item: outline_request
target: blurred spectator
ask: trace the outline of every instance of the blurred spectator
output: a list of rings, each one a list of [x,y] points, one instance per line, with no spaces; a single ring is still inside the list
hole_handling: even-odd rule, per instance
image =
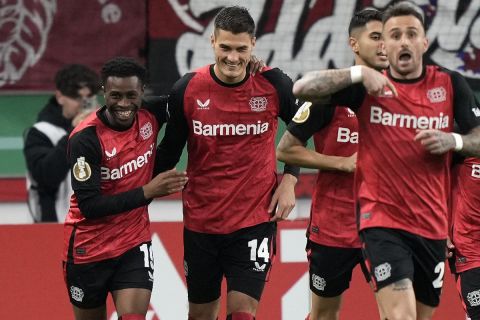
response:
[[[66,155],[67,142],[68,136],[74,127],[98,106],[96,95],[100,88],[99,76],[92,70],[83,65],[74,64],[66,66],[57,72],[55,79],[56,88],[55,95],[50,98],[48,102],[38,115],[36,124],[27,129],[24,135],[24,152],[27,168],[27,185],[29,209],[35,222],[63,222],[68,211],[70,198],[72,192],[69,171],[69,165]]]

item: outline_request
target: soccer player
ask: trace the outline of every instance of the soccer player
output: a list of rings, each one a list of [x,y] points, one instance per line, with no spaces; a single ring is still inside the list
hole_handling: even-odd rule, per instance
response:
[[[353,192],[353,172],[355,168],[358,139],[358,123],[354,112],[346,107],[312,107],[308,104],[301,108],[288,127],[277,148],[277,158],[289,164],[319,169],[316,186],[313,193],[310,221],[307,232],[308,241],[307,250],[310,267],[310,288],[312,292],[311,310],[308,319],[338,320],[342,294],[348,288],[354,267],[359,263],[363,263],[360,240],[357,229]],[[388,68],[388,62],[381,37],[382,29],[382,13],[375,9],[364,9],[354,14],[349,25],[349,43],[355,55],[355,64],[368,66],[380,70]],[[306,148],[304,144],[314,135],[315,151]]]
[[[64,251],[63,255],[65,279],[76,320],[106,319],[106,298],[109,291],[112,295],[118,315],[123,320],[144,320],[148,309],[153,282],[153,258],[147,206],[154,197],[162,196],[181,190],[186,182],[186,173],[170,170],[152,178],[158,130],[166,120],[166,97],[161,97],[142,105],[146,73],[143,67],[130,58],[114,58],[104,65],[101,73],[106,105],[91,115],[73,130],[68,141],[68,156],[70,160],[72,185],[74,192],[65,224]]]
[[[430,319],[438,305],[443,281],[447,232],[447,200],[449,193],[450,155],[449,151],[453,150],[476,156],[480,155],[480,118],[472,111],[476,106],[474,96],[461,74],[432,66],[423,66],[423,56],[428,44],[425,34],[423,16],[417,7],[409,2],[398,2],[387,9],[383,16],[383,37],[390,66],[384,74],[365,66],[355,66],[348,69],[319,71],[308,73],[294,85],[294,93],[306,99],[330,99],[331,104],[348,106],[356,111],[359,124],[359,144],[355,184],[355,198],[359,207],[358,218],[360,226],[362,246],[376,294],[378,304],[384,319]],[[458,125],[463,135],[452,134],[454,120]]]
[[[189,319],[202,320],[212,320],[217,318],[220,305],[221,281],[225,275],[227,284],[227,319],[245,320],[254,319],[256,311],[275,253],[276,220],[286,219],[295,204],[294,186],[299,169],[286,166],[282,182],[277,183],[275,148],[274,141],[279,117],[288,123],[298,109],[292,91],[293,82],[278,69],[265,67],[262,72],[250,75],[247,67],[255,42],[255,24],[247,9],[234,6],[221,9],[215,19],[211,43],[215,56],[215,63],[201,68],[182,77],[174,86],[170,95],[168,110],[170,116],[164,138],[159,146],[157,164],[160,171],[172,168],[178,161],[184,146],[188,140],[188,164],[187,169],[189,181],[183,193],[184,219],[184,261],[189,303]]]
[[[463,305],[467,313],[471,320],[480,320],[480,255],[479,251],[480,245],[480,158],[468,157],[463,162],[456,165],[454,169],[452,192],[452,224],[450,228],[453,232],[452,241],[455,246],[453,258],[455,267],[451,269],[456,273],[457,288],[462,299]]]

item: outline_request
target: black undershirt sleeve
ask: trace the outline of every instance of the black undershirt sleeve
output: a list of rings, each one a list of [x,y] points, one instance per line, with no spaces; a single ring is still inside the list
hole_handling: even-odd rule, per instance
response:
[[[293,83],[291,79],[277,67],[262,73],[263,76],[268,79],[271,84],[276,88],[279,101],[279,116],[287,126],[291,120],[295,115],[300,106],[303,102],[299,101],[295,97],[292,92],[293,87]],[[300,167],[285,164],[283,174],[290,174],[298,178],[300,171]]]
[[[308,118],[304,122],[300,123],[293,121],[291,121],[287,128],[290,133],[302,142],[305,143],[317,132],[329,125],[333,118],[335,111],[335,107],[330,105],[325,105],[315,104],[310,107],[309,114]]]
[[[167,123],[164,137],[157,148],[157,153],[155,163],[154,175],[172,169],[178,162],[180,158],[188,137],[189,130],[184,111],[184,96],[186,88],[189,82],[196,73],[189,73],[175,83],[168,97],[167,116]]]
[[[464,77],[457,72],[451,71],[450,74],[452,82],[454,106],[454,117],[456,125],[460,134],[466,134],[476,127],[480,125],[480,105],[474,94],[470,88]]]
[[[162,96],[147,96],[142,99],[142,108],[144,108],[154,115],[157,120],[159,124],[159,129],[166,121],[166,111],[168,99],[168,96],[164,95]]]
[[[145,199],[142,187],[138,187],[132,190],[112,195],[102,195],[101,190],[101,161],[102,157],[100,143],[96,134],[95,127],[91,126],[84,129],[70,138],[68,146],[68,155],[71,168],[78,162],[84,161],[90,167],[91,173],[89,178],[84,181],[78,181],[72,171],[71,176],[72,186],[81,211],[84,217],[88,219],[99,218],[111,215],[123,213],[136,208],[150,204],[150,200]]]
[[[356,83],[337,92],[331,95],[330,105],[335,105],[348,107],[354,111],[357,111],[359,107],[363,104],[363,100],[364,100],[367,93],[365,88],[362,83]]]

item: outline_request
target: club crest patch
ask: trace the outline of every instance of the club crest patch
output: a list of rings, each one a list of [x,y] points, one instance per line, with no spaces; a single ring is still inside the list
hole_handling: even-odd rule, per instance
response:
[[[73,167],[72,172],[73,170],[73,175],[76,180],[81,182],[85,181],[89,179],[91,175],[91,170],[90,165],[86,162],[84,157],[79,157]]]
[[[302,123],[306,121],[309,118],[310,114],[310,108],[312,105],[312,103],[310,102],[304,102],[295,115],[292,120],[296,123]]]

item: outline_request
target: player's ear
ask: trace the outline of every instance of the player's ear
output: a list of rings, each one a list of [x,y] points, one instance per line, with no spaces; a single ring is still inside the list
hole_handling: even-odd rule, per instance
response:
[[[65,102],[65,96],[58,90],[55,91],[55,96],[58,103],[58,104],[63,105]]]
[[[425,35],[423,42],[424,40],[424,48],[423,53],[424,53],[428,50],[429,42],[427,37]]]
[[[357,39],[353,37],[349,37],[349,44],[351,48],[354,53],[358,54],[359,50],[359,45]]]
[[[212,48],[214,48],[215,38],[215,33],[214,31],[211,35],[210,39]]]
[[[257,37],[253,36],[251,42],[252,40],[251,44],[252,42],[252,49],[255,47],[256,43],[256,38]]]

